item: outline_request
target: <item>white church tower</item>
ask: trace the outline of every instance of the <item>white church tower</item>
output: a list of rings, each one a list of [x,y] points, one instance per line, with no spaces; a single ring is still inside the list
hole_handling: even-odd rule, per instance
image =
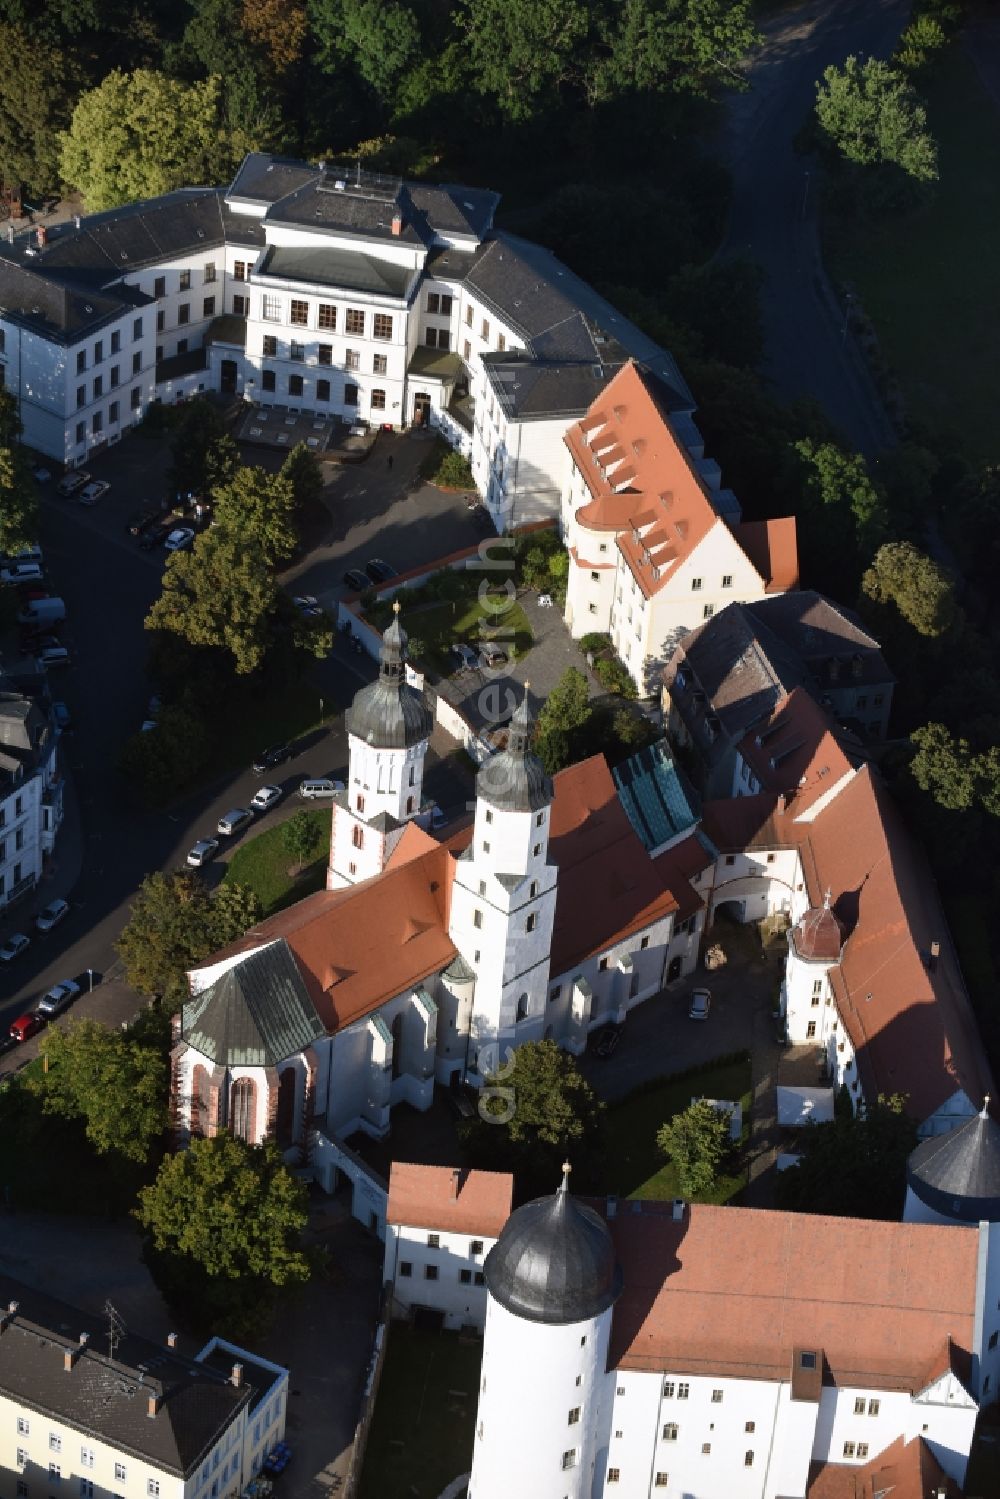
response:
[[[421,693],[405,682],[407,636],[399,622],[399,602],[394,603],[394,619],[382,637],[379,679],[358,691],[346,716],[349,743],[349,777],[346,792],[339,794],[333,809],[327,889],[336,889],[381,873],[407,822],[421,811],[424,762],[432,729],[432,717]]]
[[[487,1303],[481,1383],[469,1499],[587,1499],[601,1491],[608,1436],[607,1431],[615,1394],[615,1371],[607,1372],[613,1306],[623,1286],[608,1225],[591,1209],[576,1202],[568,1192],[569,1164],[556,1195],[532,1201],[512,1213],[484,1264]]]
[[[474,837],[457,863],[452,891],[450,937],[475,975],[474,999],[469,1024],[467,1067],[474,1081],[503,1063],[506,1049],[547,1035],[546,1002],[556,897],[557,869],[547,861],[553,784],[531,748],[532,722],[526,685],[525,696],[511,719],[506,749],[487,760],[477,773]]]

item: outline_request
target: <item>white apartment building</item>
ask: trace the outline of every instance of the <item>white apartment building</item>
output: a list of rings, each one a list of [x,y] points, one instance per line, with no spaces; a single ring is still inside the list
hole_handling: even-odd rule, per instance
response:
[[[287,1371],[216,1337],[191,1360],[179,1354],[173,1334],[163,1348],[129,1332],[120,1321],[77,1310],[6,1277],[0,1281],[0,1493],[4,1499],[41,1499],[62,1492],[93,1499],[95,1494],[125,1499],[238,1499],[284,1434],[288,1388]]]
[[[433,424],[471,459],[477,482],[500,528],[558,514],[565,462],[562,435],[627,358],[640,359],[662,383],[674,410],[689,413],[694,403],[672,358],[541,247],[492,229],[498,195],[478,189],[410,183],[364,171],[250,153],[227,189],[194,188],[15,236],[0,244],[0,380],[18,399],[26,443],[59,462],[76,466],[136,425],[152,401],[173,402],[203,390],[243,395],[259,403],[396,427]]]
[[[592,632],[607,633],[642,695],[658,688],[661,671],[683,636],[733,602],[752,602],[797,586],[798,568],[794,518],[743,524],[735,495],[721,487],[719,466],[704,458],[701,442],[690,416],[672,419],[669,390],[649,371],[630,361],[597,393],[586,414],[564,433],[570,463],[562,497],[561,528],[570,556],[565,619],[575,639]]]
[[[527,1499],[616,1499],[810,1499],[832,1493],[884,1491],[912,1472],[921,1484],[899,1492],[956,1497],[962,1485],[979,1407],[993,1399],[997,1224],[962,1227],[882,1223],[719,1207],[607,1199],[586,1206],[568,1194],[568,1172],[558,1193],[522,1206],[510,1216],[484,1262],[487,1316],[469,1499],[518,1494]],[[450,1306],[460,1296],[445,1243],[447,1188],[438,1186],[420,1219],[422,1262],[437,1269],[431,1293],[448,1274]],[[462,1235],[484,1243],[510,1179],[496,1173],[493,1192],[480,1185],[485,1211],[462,1218]],[[389,1198],[411,1199],[428,1169],[447,1179],[446,1168],[393,1167]],[[386,1243],[386,1278],[397,1292],[399,1246]],[[896,1476],[888,1485],[863,1486],[889,1466]],[[425,1233],[442,1205],[441,1233]]]
[[[58,731],[35,700],[17,692],[0,689],[0,909],[29,892],[40,880],[47,855],[51,854],[63,815],[63,780],[58,761]]]

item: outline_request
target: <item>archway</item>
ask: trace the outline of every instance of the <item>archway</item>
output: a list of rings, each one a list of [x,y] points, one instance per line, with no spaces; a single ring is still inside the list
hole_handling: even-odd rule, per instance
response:
[[[676,954],[669,962],[667,973],[667,982],[671,983],[675,981],[680,977],[682,964],[682,957]]]
[[[231,359],[225,359],[221,362],[220,377],[220,389],[223,394],[236,394],[238,373],[236,361]]]
[[[240,1078],[233,1083],[230,1092],[230,1127],[234,1136],[252,1144],[256,1143],[256,1086],[253,1080],[248,1078]]]
[[[287,1148],[294,1142],[296,1091],[297,1079],[294,1067],[288,1067],[279,1076],[275,1127],[278,1145],[283,1149]]]

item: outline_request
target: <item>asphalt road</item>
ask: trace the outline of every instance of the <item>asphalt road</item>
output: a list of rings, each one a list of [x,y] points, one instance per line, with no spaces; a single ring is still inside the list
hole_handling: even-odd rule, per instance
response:
[[[0,1033],[52,983],[93,970],[98,976],[117,973],[113,943],[127,919],[130,900],[148,871],[178,867],[197,838],[211,834],[219,817],[233,806],[245,805],[259,784],[272,781],[291,789],[307,774],[346,776],[347,744],[339,711],[377,670],[374,661],[348,650],[339,636],[332,655],[310,671],[318,693],[336,714],[326,729],[300,744],[294,758],[269,774],[239,771],[197,791],[165,812],[141,811],[129,802],[116,766],[122,745],[141,723],[151,688],[144,674],[148,643],[142,620],[159,590],[164,558],[161,552],[143,553],[126,531],[127,516],[165,491],[166,444],[132,437],[92,466],[94,476],[112,479],[111,493],[93,510],[56,497],[53,485],[43,490],[41,539],[52,589],[67,601],[68,620],[59,635],[73,651],[73,666],[53,677],[53,695],[68,702],[75,728],[63,739],[62,755],[72,781],[71,808],[55,845],[55,877],[42,883],[34,897],[0,920],[0,939],[17,929],[33,934],[32,914],[56,894],[70,898],[72,913],[47,937],[34,936],[27,952],[0,975]],[[423,510],[408,477],[419,455],[404,448],[405,439],[392,439],[400,456],[390,472],[384,461],[332,474],[330,490],[335,499],[329,537],[290,573],[330,605],[343,593],[342,572],[377,552],[402,569],[478,540],[462,500],[432,492]],[[431,751],[424,788],[447,809],[464,804],[465,784]],[[302,805],[293,797],[263,819],[265,826]],[[2,1072],[15,1060],[9,1055],[0,1064]],[[66,875],[73,869],[72,890],[66,888]]]
[[[734,180],[729,224],[719,255],[744,255],[760,264],[766,276],[761,299],[766,348],[764,370],[784,397],[815,397],[852,446],[870,456],[894,445],[897,440],[822,269],[816,218],[815,162],[795,152],[793,141],[814,108],[816,85],[827,65],[842,63],[848,54],[889,56],[910,11],[908,0],[811,0],[769,18],[762,27],[766,39],[749,72],[750,91],[730,99],[724,149]]]

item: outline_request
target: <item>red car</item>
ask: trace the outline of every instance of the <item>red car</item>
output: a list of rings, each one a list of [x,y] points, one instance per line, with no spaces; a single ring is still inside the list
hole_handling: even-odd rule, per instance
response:
[[[11,1038],[19,1042],[26,1040],[42,1029],[44,1022],[43,1018],[36,1013],[26,1013],[17,1018],[11,1025],[9,1033]]]

